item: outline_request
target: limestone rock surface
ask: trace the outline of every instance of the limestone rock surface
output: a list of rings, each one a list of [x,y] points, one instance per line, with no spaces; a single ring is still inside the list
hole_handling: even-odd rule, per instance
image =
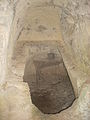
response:
[[[0,85],[0,120],[30,120],[30,99],[28,85],[26,83],[13,81],[14,82],[6,82],[2,85]]]
[[[90,0],[0,0],[0,115],[0,120],[90,120],[90,52],[89,54],[90,48]],[[76,97],[77,97],[72,106],[58,114],[52,115],[48,115],[44,114],[37,109],[32,103],[30,98],[29,93],[25,92],[28,87],[24,89],[25,88],[21,81],[23,81],[22,77],[23,77],[25,62],[28,55],[31,42],[37,43],[35,42],[39,41],[49,42],[50,44],[54,41],[58,41],[59,48],[60,50],[71,81],[75,92]],[[2,88],[1,83],[6,82],[4,81],[9,81],[9,86],[6,88],[4,83]],[[33,68],[31,72],[35,71],[35,67],[33,64]],[[30,100],[30,104],[26,99]],[[16,83],[12,81],[18,82]],[[26,103],[28,104],[23,104]]]

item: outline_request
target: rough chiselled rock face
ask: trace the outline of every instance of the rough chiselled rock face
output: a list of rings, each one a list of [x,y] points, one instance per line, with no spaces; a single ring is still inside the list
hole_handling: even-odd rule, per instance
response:
[[[0,120],[90,120],[90,51],[90,0],[0,0]],[[65,72],[57,72],[61,70],[61,65],[63,71],[65,71],[63,61],[67,70],[74,89],[76,98],[78,98],[74,102],[72,106],[64,110],[58,114],[53,115],[49,115],[43,114],[40,110],[44,112],[45,110],[45,106],[49,105],[47,112],[50,113],[51,107],[51,103],[53,110],[56,110],[55,105],[58,105],[57,110],[61,110],[60,101],[62,104],[63,107],[62,98],[66,97],[63,101],[67,100],[67,104],[69,105],[67,99],[68,97],[64,95],[63,87],[71,96],[69,91],[71,87],[65,84],[70,84],[62,80],[63,76],[65,76]],[[28,54],[28,49],[30,48],[29,54],[29,58],[27,62],[25,70],[24,81],[27,81],[29,83],[31,96],[29,96],[28,86],[23,82],[23,75],[26,58]],[[53,46],[52,50],[50,45],[45,45],[49,42],[51,44],[56,40],[60,46],[60,50],[62,55],[63,60],[61,58],[58,52],[57,47]],[[46,42],[45,44],[35,45],[29,45],[33,42],[38,42]],[[60,76],[62,75],[60,83],[58,83],[58,76]],[[50,67],[50,61],[53,61],[51,65]],[[42,100],[43,97],[43,103],[40,104]],[[42,91],[41,85],[44,89]],[[37,80],[38,84],[34,81]],[[37,84],[40,87],[36,87]],[[36,88],[39,88],[38,92]],[[32,96],[32,102],[30,101]],[[38,68],[40,70],[37,72]],[[57,82],[57,87],[55,86]],[[60,97],[60,99],[57,98]]]
[[[74,100],[75,98],[75,97],[72,85],[68,76],[67,72],[60,54],[57,49],[56,47],[49,46],[45,47],[45,45],[39,46],[40,45],[35,46],[35,44],[32,49],[35,51],[32,56],[34,57],[29,57],[29,58],[26,64],[25,72],[24,77],[24,81],[28,83],[29,84],[32,101],[32,103],[36,106],[44,113],[57,113],[70,106]],[[38,51],[36,55],[36,53],[35,49]],[[52,52],[49,51],[53,50],[52,51]]]

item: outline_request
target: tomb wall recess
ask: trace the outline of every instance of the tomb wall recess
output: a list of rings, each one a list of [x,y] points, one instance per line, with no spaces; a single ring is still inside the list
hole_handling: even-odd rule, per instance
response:
[[[39,0],[1,0],[0,3],[0,120],[31,120],[71,120],[90,120],[90,69],[89,71],[90,65],[90,57],[89,53],[90,47],[89,48],[90,42],[90,14],[90,4],[89,0],[43,0],[45,1]],[[31,101],[31,97],[29,93],[29,88],[27,83],[23,82],[23,78],[25,67],[26,62],[31,52],[32,54],[31,46],[39,44],[49,44],[56,47],[61,54],[62,57],[69,76],[75,92],[76,99],[72,105],[72,106],[65,110],[55,115],[47,115],[42,113],[33,105]],[[38,51],[37,50],[33,48],[34,51]]]

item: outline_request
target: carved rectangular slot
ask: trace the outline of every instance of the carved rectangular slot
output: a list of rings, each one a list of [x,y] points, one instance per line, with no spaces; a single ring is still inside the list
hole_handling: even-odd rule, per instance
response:
[[[30,88],[30,91],[32,102],[36,107],[44,113],[49,114],[57,113],[67,108],[72,105],[73,101],[75,100],[75,96],[72,84],[71,83],[71,82],[66,69],[62,58],[61,55],[58,50],[57,45],[52,45],[43,43],[38,43],[32,45],[29,50],[29,56],[27,61],[26,64],[24,76],[24,81],[27,82]]]

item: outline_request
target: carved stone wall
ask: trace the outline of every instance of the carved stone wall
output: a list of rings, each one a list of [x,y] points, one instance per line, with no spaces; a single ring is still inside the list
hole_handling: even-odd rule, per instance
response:
[[[6,119],[13,120],[51,120],[89,120],[90,118],[90,72],[89,68],[90,60],[89,49],[90,49],[89,45],[90,27],[90,4],[89,0],[0,0],[0,120],[8,120]],[[62,57],[72,84],[75,92],[76,99],[72,106],[56,115],[45,115],[38,110],[32,103],[29,94],[28,87],[23,81],[24,70],[26,61],[29,54],[29,48],[32,42],[36,43],[36,41],[40,42],[43,41],[51,43],[58,42],[59,47],[58,48],[61,53]]]

